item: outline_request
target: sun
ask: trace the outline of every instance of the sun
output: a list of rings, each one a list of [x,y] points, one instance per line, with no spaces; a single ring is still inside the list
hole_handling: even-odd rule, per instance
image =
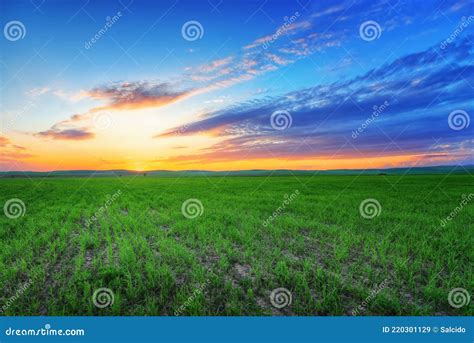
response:
[[[135,164],[130,165],[127,169],[131,171],[138,172],[142,172],[147,170],[146,166],[144,164],[138,163],[133,163]]]

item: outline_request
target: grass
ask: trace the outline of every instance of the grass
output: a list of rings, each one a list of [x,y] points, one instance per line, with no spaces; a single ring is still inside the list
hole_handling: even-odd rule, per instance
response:
[[[347,176],[154,178],[150,177],[0,179],[0,199],[2,206],[9,198],[20,198],[26,205],[25,215],[15,219],[0,215],[0,263],[2,291],[0,301],[4,315],[359,315],[474,315],[473,302],[460,308],[449,306],[448,293],[454,288],[473,289],[473,240],[474,197],[445,225],[440,224],[463,200],[462,195],[474,194],[474,179],[471,175],[432,176]],[[272,306],[269,298],[273,289],[287,288],[292,294],[292,304],[282,308]],[[367,198],[377,199],[381,206],[381,213],[370,220],[360,215],[359,204]],[[203,205],[203,214],[192,219],[184,217],[181,209],[183,202],[191,198],[199,199]],[[93,292],[102,287],[110,288],[114,296],[113,304],[104,308],[94,306]]]

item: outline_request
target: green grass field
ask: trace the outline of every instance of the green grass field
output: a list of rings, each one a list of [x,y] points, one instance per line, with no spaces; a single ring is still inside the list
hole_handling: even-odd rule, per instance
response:
[[[3,315],[474,315],[473,301],[458,308],[450,305],[448,295],[453,288],[473,289],[474,233],[474,179],[471,175],[429,176],[200,177],[178,178],[131,177],[111,178],[66,178],[0,179],[0,198],[2,207],[9,199],[18,198],[24,202],[26,211],[19,218],[9,218],[2,212],[0,219],[0,263],[2,292],[0,298]],[[283,307],[271,305],[270,294],[276,288],[286,288],[291,294],[291,303]],[[376,199],[381,207],[364,209],[361,216],[360,204],[366,199]],[[198,199],[204,208],[188,207],[183,215],[182,205],[188,199]],[[94,292],[100,288],[109,288],[111,293],[94,297]]]

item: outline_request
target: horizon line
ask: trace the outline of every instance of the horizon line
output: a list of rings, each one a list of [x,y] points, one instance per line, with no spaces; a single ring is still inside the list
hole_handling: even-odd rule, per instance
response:
[[[474,167],[474,164],[469,164],[463,165],[457,164],[459,165],[442,165],[420,166],[403,166],[397,167],[375,168],[347,168],[325,169],[247,169],[223,170],[193,169],[183,169],[179,170],[163,169],[140,170],[126,169],[73,169],[41,171],[23,170],[14,170],[6,171],[0,170],[0,173],[46,173],[69,172],[115,172],[119,171],[123,172],[138,173],[163,172],[207,172],[211,173],[234,172],[259,171],[266,172],[279,171],[312,172],[325,171],[323,172],[336,171],[378,171],[398,169],[416,169],[439,168],[443,168]]]

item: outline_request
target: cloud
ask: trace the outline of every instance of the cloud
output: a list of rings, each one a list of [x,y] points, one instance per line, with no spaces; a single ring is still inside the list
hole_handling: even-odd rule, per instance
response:
[[[24,147],[12,143],[10,139],[4,136],[0,136],[0,147],[2,148],[0,152],[0,166],[4,165],[8,167],[11,163],[15,164],[19,160],[25,159],[35,156],[25,151],[28,150]]]
[[[268,53],[266,55],[268,59],[272,61],[274,63],[278,65],[285,65],[290,63],[292,62],[279,56],[274,54]]]
[[[81,90],[77,92],[72,92],[59,89],[53,91],[53,94],[58,97],[62,99],[70,102],[74,102],[74,103],[82,100],[88,97],[88,93],[85,91]]]
[[[467,4],[469,3],[465,1],[460,1],[456,3],[455,3],[451,6],[449,10],[453,12],[459,11],[462,8]]]
[[[49,138],[57,140],[74,140],[78,141],[91,139],[95,137],[95,134],[91,132],[86,129],[62,129],[53,128],[48,130],[36,133],[35,135],[39,137],[45,138]]]
[[[28,96],[33,97],[38,97],[42,95],[50,92],[52,90],[48,87],[37,87],[39,88],[34,88],[29,90],[27,93]]]
[[[273,33],[258,38],[248,45],[243,46],[241,50],[234,55],[221,58],[199,66],[186,69],[190,72],[189,79],[201,83],[193,94],[229,87],[243,81],[248,81],[264,74],[293,63],[316,52],[339,45],[346,35],[339,33],[328,33],[315,31],[313,27],[314,17],[308,15],[306,20],[298,11],[292,16],[286,17],[279,26],[274,29]],[[329,8],[326,14],[337,13],[339,8]]]
[[[272,40],[272,35],[268,35],[259,38],[255,40],[251,43],[243,47],[244,50],[247,50],[252,49],[258,47],[271,40]]]
[[[342,28],[336,24],[346,12],[351,12],[351,18],[358,23],[361,17],[352,13],[382,13],[383,7],[380,3],[348,1],[342,5],[332,6],[316,3],[310,6],[309,14],[294,15],[286,19],[269,34],[255,40],[233,55],[219,58],[207,63],[186,69],[188,73],[170,82],[143,81],[117,82],[97,87],[79,94],[81,98],[87,97],[103,103],[80,114],[76,114],[68,119],[54,125],[48,130],[36,133],[40,137],[49,137],[57,139],[90,139],[95,136],[87,123],[95,113],[102,111],[129,111],[162,107],[200,94],[230,87],[292,64],[316,52],[338,46],[347,38],[347,25]],[[209,118],[196,125],[214,135],[237,130],[229,120],[234,117],[233,110],[226,114],[209,114]],[[336,85],[331,88],[338,93],[328,94],[320,87],[320,94],[312,94],[319,98],[306,100],[301,98],[305,92],[288,94],[309,111],[311,102],[322,107],[322,103],[333,104],[341,94],[347,96],[343,91],[345,84],[341,83],[339,90]],[[260,127],[266,120],[261,116],[262,111],[254,114],[249,107],[248,112],[235,113],[234,124],[238,126],[239,118],[245,118],[252,113],[259,121]],[[381,86],[375,83],[362,89],[367,97]],[[388,68],[384,70],[373,70],[373,73],[394,73]],[[383,79],[384,75],[367,75],[366,78]],[[423,55],[427,62],[440,57]],[[359,87],[361,80],[353,80],[354,87]],[[273,104],[262,104],[265,110],[269,110]],[[282,99],[277,99],[277,104],[287,106]],[[406,61],[405,68],[411,70],[410,61]],[[414,65],[420,62],[412,56]],[[331,27],[330,33],[321,28]],[[393,70],[401,70],[396,66],[392,66]],[[310,121],[306,117],[302,121]],[[268,43],[264,49],[264,43]],[[217,126],[213,127],[215,121]]]
[[[302,31],[312,28],[312,22],[306,20],[302,21],[297,21],[300,16],[299,12],[296,12],[291,18],[292,22],[285,21],[281,26],[276,29],[274,33],[261,37],[255,40],[251,43],[243,47],[244,50],[248,50],[253,49],[257,47],[262,47],[264,44],[275,41],[283,35],[294,35]]]
[[[198,67],[196,71],[206,73],[214,72],[230,64],[234,58],[233,56],[229,56],[224,58],[216,60],[213,61],[208,64],[205,64]]]
[[[5,137],[0,136],[0,146],[3,147],[7,146],[10,142],[9,139],[8,139]]]
[[[127,111],[161,107],[201,94],[234,86],[239,83],[252,80],[256,77],[293,63],[302,58],[322,49],[339,44],[339,38],[325,34],[317,34],[309,29],[313,28],[311,21],[303,20],[299,13],[296,13],[275,29],[274,34],[254,40],[253,47],[243,47],[241,52],[236,55],[228,56],[194,67],[185,68],[188,73],[172,82],[143,81],[117,82],[101,86],[72,95],[61,91],[53,92],[58,96],[75,101],[83,99],[87,97],[104,103],[81,114],[76,114],[65,120],[54,125],[47,131],[37,132],[37,136],[58,139],[89,139],[94,137],[93,133],[84,128],[84,122],[90,120],[95,113],[102,111]],[[260,45],[272,39],[272,48],[266,51]],[[293,40],[279,39],[282,34],[293,37]],[[186,88],[178,87],[178,85],[188,84],[190,79],[194,83]],[[329,10],[328,13],[333,13],[337,10]]]
[[[0,136],[0,147],[13,149],[16,150],[26,150],[26,148],[25,147],[14,144],[6,137],[2,136]]]
[[[192,91],[178,91],[174,90],[169,83],[154,83],[148,81],[128,82],[119,83],[98,87],[88,92],[88,96],[97,100],[105,100],[107,104],[89,110],[95,112],[103,110],[133,110],[137,109],[161,107],[172,103],[191,95]]]
[[[330,7],[324,10],[315,12],[311,16],[311,18],[317,18],[328,15],[336,13],[343,11],[346,7],[347,6],[342,5],[338,5],[336,6]]]
[[[472,152],[462,146],[472,147],[473,127],[455,132],[448,127],[448,114],[457,108],[473,113],[471,82],[474,78],[472,37],[466,37],[443,51],[438,50],[438,45],[420,52],[407,55],[351,79],[294,91],[277,97],[269,97],[244,103],[202,115],[199,120],[187,124],[183,135],[204,134],[223,137],[224,141],[196,154],[170,158],[176,162],[208,162],[212,160],[231,160],[276,156],[280,158],[301,159],[319,157],[332,157],[343,158],[408,155],[424,161],[440,159],[447,161],[473,161]],[[292,117],[292,127],[283,131],[274,130],[270,124],[270,115],[278,110],[288,111]],[[351,134],[364,124],[374,113],[374,106],[379,107],[388,102],[385,110],[377,115],[373,122],[355,140]],[[172,129],[156,136],[165,138],[177,130]]]
[[[49,138],[61,140],[85,140],[94,138],[95,134],[88,127],[84,127],[85,123],[90,122],[94,115],[102,111],[115,111],[134,110],[159,107],[167,105],[189,96],[193,95],[194,90],[186,91],[177,91],[168,83],[158,83],[147,81],[135,82],[128,82],[114,83],[98,87],[86,92],[86,96],[96,100],[105,101],[104,105],[91,108],[87,112],[73,115],[69,118],[55,124],[48,130],[35,133],[36,137]]]

